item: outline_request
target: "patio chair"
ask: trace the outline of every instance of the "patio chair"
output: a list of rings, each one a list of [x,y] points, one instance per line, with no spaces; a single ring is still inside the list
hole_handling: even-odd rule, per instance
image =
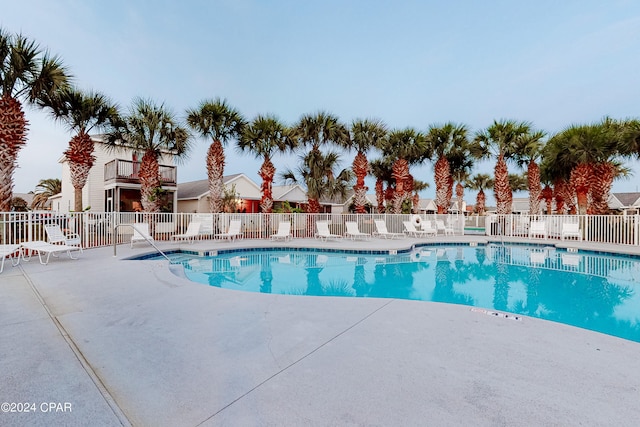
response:
[[[226,233],[222,233],[214,234],[214,238],[227,239],[231,241],[235,239],[239,239],[242,238],[243,234],[241,231],[241,220],[231,220],[228,229]]]
[[[70,259],[77,259],[72,256],[71,251],[81,250],[81,248],[77,246],[71,246],[64,244],[54,244],[43,241],[30,241],[21,243],[21,253],[23,260],[28,262],[34,252],[38,254],[39,261],[43,265],[47,265],[52,254],[55,258],[60,253],[66,252]],[[45,260],[43,262],[43,255],[46,254]],[[30,254],[27,256],[27,252]]]
[[[377,237],[382,237],[386,239],[401,238],[407,237],[404,233],[393,233],[388,231],[384,220],[374,220],[375,225],[377,231],[372,234]]]
[[[133,235],[131,239],[130,245],[132,249],[134,243],[138,242],[143,241],[149,242],[150,244],[154,242],[153,238],[149,232],[149,223],[135,223],[131,224],[134,230]]]
[[[421,230],[417,230],[414,225],[411,221],[403,221],[403,225],[405,228],[407,236],[420,237],[431,235],[433,235],[432,233],[427,231]]]
[[[69,246],[77,247],[81,253],[83,252],[82,248],[82,244],[80,235],[76,233],[70,233],[64,234],[59,224],[48,224],[44,226],[47,237],[49,243],[54,244],[63,244]]]
[[[317,221],[316,223],[317,233],[315,234],[315,238],[325,241],[329,239],[341,239],[343,236],[335,234],[331,234],[328,221]]]
[[[189,223],[189,224],[185,233],[173,235],[172,238],[174,240],[187,240],[192,245],[195,239],[199,237],[201,223],[199,222],[193,221]]]
[[[18,266],[20,259],[20,255],[19,251],[20,249],[20,245],[6,244],[2,244],[0,247],[0,255],[1,259],[0,268],[0,273],[2,273],[4,268],[4,263],[6,258],[10,258],[12,266]],[[17,251],[17,261],[14,262],[16,253]]]
[[[548,237],[546,226],[546,222],[544,221],[531,221],[530,224],[528,236],[530,238],[532,238],[536,236],[541,236],[545,239],[549,238]]]
[[[370,240],[372,234],[368,233],[360,232],[357,222],[353,221],[345,221],[346,228],[345,237],[354,240],[360,238],[366,240]]]
[[[288,221],[280,221],[279,224],[278,230],[276,234],[272,234],[271,236],[271,240],[277,240],[282,239],[286,241],[292,239],[293,237],[291,233],[291,223]]]
[[[428,220],[424,220],[426,221],[422,221],[421,226],[422,231],[426,232],[431,235],[436,236],[437,234],[437,229],[433,227],[432,221]]]
[[[561,231],[561,240],[565,240],[565,237],[575,237],[578,241],[582,241],[582,234],[578,223],[563,223]]]
[[[454,233],[454,229],[449,224],[445,224],[443,220],[437,220],[435,221],[436,225],[436,230],[437,228],[438,232],[442,232],[445,235],[453,235]]]

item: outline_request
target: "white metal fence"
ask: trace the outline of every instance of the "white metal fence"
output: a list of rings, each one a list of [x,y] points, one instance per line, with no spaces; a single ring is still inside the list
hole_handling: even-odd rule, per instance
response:
[[[190,222],[195,221],[200,222],[200,238],[205,239],[226,231],[232,218],[241,220],[243,237],[247,239],[267,239],[277,232],[279,221],[290,221],[293,238],[304,238],[315,237],[317,221],[328,221],[331,234],[345,234],[347,220],[356,222],[361,233],[373,233],[377,231],[374,220],[383,219],[390,233],[401,233],[405,231],[403,221],[415,222],[419,226],[429,223],[434,227],[437,220],[455,235],[474,234],[523,237],[539,239],[561,239],[565,230],[578,230],[578,235],[566,232],[565,239],[579,238],[585,241],[629,245],[640,245],[640,216],[622,216],[618,215],[600,216],[553,215],[545,216],[533,216],[511,215],[506,216],[466,217],[455,215],[420,215],[419,222],[415,215],[367,214],[255,214],[227,213],[223,214],[167,213],[150,214],[144,213],[102,213],[88,212],[65,214],[53,212],[0,213],[0,244],[16,244],[24,241],[47,240],[44,229],[45,224],[58,223],[63,230],[79,234],[85,248],[105,246],[129,242],[133,232],[131,227],[114,227],[118,224],[145,222],[149,225],[150,231],[155,240],[170,240],[173,235],[185,232]]]

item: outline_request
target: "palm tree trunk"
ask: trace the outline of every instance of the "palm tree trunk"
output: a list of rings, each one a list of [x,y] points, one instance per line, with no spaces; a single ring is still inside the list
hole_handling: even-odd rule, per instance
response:
[[[463,214],[463,205],[464,187],[459,181],[456,185],[456,194],[457,198],[458,212],[459,214]]]
[[[590,179],[592,172],[592,166],[586,163],[582,163],[575,166],[571,172],[570,184],[575,190],[577,198],[578,213],[582,215],[586,214],[588,205],[588,198]]]
[[[359,151],[355,157],[352,165],[354,173],[356,177],[356,183],[353,188],[354,190],[354,204],[356,213],[365,213],[366,211],[365,204],[366,206],[366,192],[369,188],[365,186],[365,178],[369,171],[369,165],[366,156],[363,152]]]
[[[592,196],[592,209],[594,214],[599,215],[605,215],[609,213],[608,201],[611,188],[615,175],[615,168],[611,163],[605,162],[594,164],[591,183],[590,187]]]
[[[74,188],[74,209],[77,213],[83,210],[82,190],[86,183],[90,171],[95,161],[95,157],[93,154],[94,148],[94,144],[87,132],[80,132],[70,140],[68,148],[64,153],[69,162],[71,178],[72,184]]]
[[[161,188],[161,184],[159,176],[159,167],[158,160],[154,151],[150,150],[146,150],[142,158],[139,175],[141,184],[141,201],[144,212],[152,213],[159,212],[159,203],[157,191]]]
[[[19,151],[26,143],[27,128],[28,124],[21,106],[20,102],[10,96],[4,96],[0,97],[0,212],[8,212],[11,208],[11,201],[13,197],[13,175],[17,165],[16,161]]]
[[[273,203],[272,184],[276,169],[269,157],[265,157],[263,163],[259,172],[259,174],[262,179],[262,187],[261,185],[262,196],[260,204],[261,211],[264,213],[272,213]]]
[[[375,185],[376,197],[378,208],[378,213],[384,213],[385,208],[384,203],[385,198],[384,197],[384,181],[381,179],[377,179]]]
[[[545,200],[546,206],[546,214],[548,215],[552,214],[553,191],[553,190],[549,185],[545,185],[544,189],[541,192],[539,197]],[[535,215],[539,214],[540,210],[533,212],[530,211],[530,214]]]
[[[438,214],[443,214],[447,212],[448,208],[447,197],[450,175],[450,166],[448,161],[445,156],[440,156],[434,166],[434,170],[436,190],[436,198],[435,202],[437,207]]]
[[[399,158],[393,163],[392,170],[392,174],[396,182],[396,186],[393,201],[393,213],[398,214],[402,213],[402,204],[406,196],[405,185],[409,176],[409,165],[407,160]]]
[[[476,197],[476,210],[479,215],[484,215],[485,211],[486,203],[486,196],[483,190],[481,188]]]
[[[82,190],[86,183],[91,167],[90,165],[72,162],[69,162],[70,172],[72,185],[74,188],[74,212],[81,212],[83,208]]]
[[[318,199],[314,198],[308,198],[308,202],[307,211],[309,213],[320,213],[321,207],[320,203],[319,203]]]
[[[209,184],[210,200],[210,209],[212,213],[218,213],[223,211],[223,203],[222,203],[224,188],[223,177],[225,162],[224,150],[221,141],[215,139],[210,146],[207,155],[207,168]]]
[[[511,213],[512,209],[512,192],[508,178],[508,168],[503,154],[500,154],[495,169],[495,178],[494,191],[497,204],[497,214],[502,215]]]
[[[535,215],[540,214],[540,198],[542,190],[541,188],[540,169],[539,165],[535,161],[531,160],[528,166],[528,174],[529,200],[529,213]]]

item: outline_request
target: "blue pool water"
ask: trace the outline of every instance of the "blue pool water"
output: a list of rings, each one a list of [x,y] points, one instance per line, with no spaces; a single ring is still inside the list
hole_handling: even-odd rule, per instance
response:
[[[539,247],[519,245],[482,245],[477,247],[465,246],[431,246],[396,255],[347,253],[341,252],[250,250],[222,253],[214,257],[200,257],[183,253],[170,254],[174,261],[183,265],[186,276],[191,280],[212,286],[244,291],[296,295],[395,298],[459,304],[546,319],[640,342],[640,259],[584,252],[573,253],[551,247]]]

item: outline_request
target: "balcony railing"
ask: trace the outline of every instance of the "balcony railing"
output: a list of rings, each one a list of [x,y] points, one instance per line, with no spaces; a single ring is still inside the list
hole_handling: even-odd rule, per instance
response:
[[[126,160],[116,159],[105,164],[104,171],[104,177],[105,183],[140,183],[139,175],[140,166],[140,162]],[[161,180],[163,185],[176,185],[177,181],[176,174],[176,168],[172,166],[159,165],[159,172]]]

